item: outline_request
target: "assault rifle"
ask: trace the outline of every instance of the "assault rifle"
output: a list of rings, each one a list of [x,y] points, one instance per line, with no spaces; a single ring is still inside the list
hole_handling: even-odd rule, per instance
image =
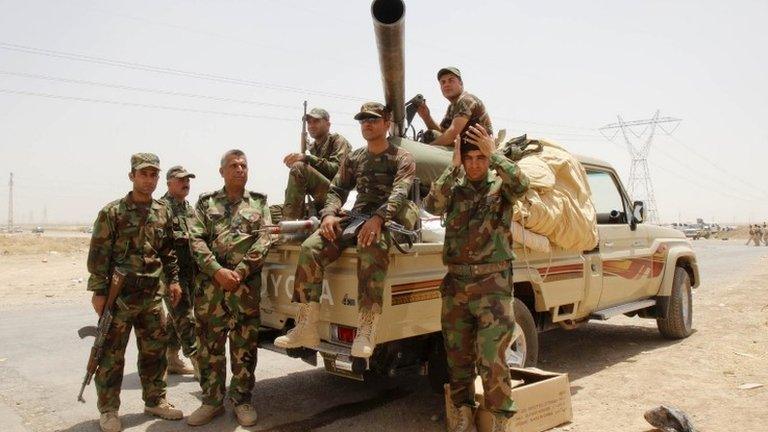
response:
[[[390,236],[395,246],[401,253],[406,254],[410,252],[414,242],[418,241],[419,235],[419,230],[411,230],[396,222],[390,220],[384,224],[383,228]],[[373,215],[352,210],[342,217],[341,225],[344,227],[342,234],[342,240],[353,241],[357,236],[358,232],[364,223],[370,219]],[[408,244],[407,250],[401,246],[401,240]]]
[[[122,290],[127,275],[119,269],[115,269],[112,275],[108,292],[108,296],[101,314],[99,318],[97,326],[86,326],[78,330],[78,336],[83,339],[89,336],[95,336],[94,344],[91,349],[87,365],[87,370],[77,398],[79,402],[85,403],[83,396],[85,388],[90,382],[97,369],[103,354],[103,346],[111,327],[114,315],[114,305],[116,304],[122,309],[128,308],[119,296]]]
[[[305,154],[307,150],[308,143],[307,124],[306,118],[307,112],[307,101],[304,101],[303,104],[302,128],[300,143],[300,153]]]

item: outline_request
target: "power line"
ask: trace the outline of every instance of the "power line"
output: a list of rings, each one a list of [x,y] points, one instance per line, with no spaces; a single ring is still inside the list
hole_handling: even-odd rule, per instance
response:
[[[230,84],[264,88],[272,90],[284,91],[352,101],[363,101],[367,99],[329,92],[318,91],[292,86],[243,79],[214,74],[197,72],[125,61],[73,53],[31,47],[15,44],[0,42],[0,49],[14,51],[23,53],[90,63],[122,68],[145,71],[206,80]]]

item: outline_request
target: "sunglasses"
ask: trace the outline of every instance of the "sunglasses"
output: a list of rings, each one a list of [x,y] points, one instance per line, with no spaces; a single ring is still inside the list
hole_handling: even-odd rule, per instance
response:
[[[374,123],[379,120],[381,120],[381,118],[375,117],[367,117],[369,118],[364,118],[357,121],[362,125],[363,124]]]

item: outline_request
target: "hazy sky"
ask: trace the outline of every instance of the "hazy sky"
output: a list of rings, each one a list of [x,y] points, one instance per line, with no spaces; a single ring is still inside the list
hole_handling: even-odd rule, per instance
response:
[[[222,185],[217,169],[220,155],[229,148],[238,147],[247,152],[251,166],[249,188],[269,194],[270,203],[281,202],[287,173],[281,157],[298,149],[302,100],[329,110],[334,130],[346,136],[356,148],[364,143],[352,115],[364,100],[383,98],[368,1],[114,1],[74,0],[68,1],[0,0],[0,221],[6,223],[9,171],[16,175],[15,204],[17,222],[41,221],[46,208],[49,222],[91,222],[99,208],[129,191],[129,156],[136,151],[157,152],[164,168],[180,163],[198,175],[192,186],[192,197]],[[438,1],[406,1],[406,97],[424,93],[435,117],[441,117],[447,104],[441,95],[434,75],[441,66],[456,65],[463,71],[465,89],[484,99],[496,128],[554,140],[570,150],[612,162],[626,182],[630,159],[622,141],[609,142],[596,130],[622,115],[625,120],[646,119],[659,109],[662,115],[684,119],[672,137],[657,134],[649,161],[660,213],[663,220],[714,218],[727,222],[768,219],[765,165],[768,161],[768,1],[604,1],[600,2]],[[163,181],[155,196],[166,191]]]

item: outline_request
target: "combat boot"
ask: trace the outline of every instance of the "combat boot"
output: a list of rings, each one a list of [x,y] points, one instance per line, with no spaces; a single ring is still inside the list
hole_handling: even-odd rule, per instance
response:
[[[234,411],[237,420],[240,425],[246,427],[252,426],[256,424],[258,419],[258,415],[256,410],[250,403],[245,403],[235,406]]]
[[[100,414],[99,425],[102,432],[118,432],[122,431],[122,426],[117,411],[111,411]]]
[[[359,313],[359,324],[356,335],[351,348],[351,356],[362,358],[370,358],[376,346],[375,340],[378,323],[380,318],[380,314],[367,310],[361,310]]]
[[[490,427],[487,432],[507,432],[507,431],[511,424],[511,419],[503,415],[497,414],[491,414],[490,417]]]
[[[298,304],[298,311],[294,328],[288,331],[286,335],[278,337],[274,341],[275,347],[286,349],[304,347],[316,349],[321,341],[317,327],[319,319],[320,304],[316,302],[309,303],[302,303]]]
[[[448,432],[477,432],[477,429],[475,425],[474,413],[472,407],[464,405],[458,407],[451,403],[446,403],[446,424]]]
[[[182,411],[176,408],[166,400],[163,398],[158,401],[156,406],[151,407],[149,406],[145,406],[144,411],[145,413],[159,417],[168,420],[180,420],[184,417]]]
[[[201,426],[210,423],[214,418],[223,414],[225,410],[223,405],[215,406],[203,404],[190,415],[187,419],[187,424],[190,426]]]
[[[178,348],[167,348],[167,358],[168,368],[167,370],[169,374],[186,375],[194,373],[194,369],[188,364],[180,357]]]

